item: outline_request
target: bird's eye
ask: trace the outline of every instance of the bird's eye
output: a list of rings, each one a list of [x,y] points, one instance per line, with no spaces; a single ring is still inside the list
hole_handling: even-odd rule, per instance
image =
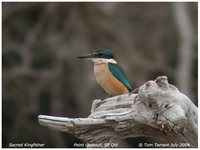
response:
[[[101,53],[98,54],[99,57],[103,57],[105,55]]]

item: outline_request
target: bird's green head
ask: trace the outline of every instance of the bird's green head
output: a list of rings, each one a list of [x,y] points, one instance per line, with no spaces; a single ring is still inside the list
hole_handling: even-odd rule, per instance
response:
[[[113,59],[114,57],[112,51],[110,49],[102,48],[100,49],[98,49],[93,52],[93,55],[97,58]]]
[[[83,59],[88,59],[92,60],[95,64],[110,63],[116,63],[114,64],[118,63],[114,60],[114,56],[111,50],[110,49],[102,48],[101,49],[93,50],[95,51],[91,54],[83,55],[78,57],[78,58]]]

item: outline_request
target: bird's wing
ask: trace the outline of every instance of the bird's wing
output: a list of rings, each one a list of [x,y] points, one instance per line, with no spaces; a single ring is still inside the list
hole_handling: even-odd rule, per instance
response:
[[[125,75],[122,69],[119,65],[110,63],[108,63],[109,70],[111,71],[112,75],[114,75],[118,80],[124,84],[129,91],[130,93],[132,90],[132,88]]]

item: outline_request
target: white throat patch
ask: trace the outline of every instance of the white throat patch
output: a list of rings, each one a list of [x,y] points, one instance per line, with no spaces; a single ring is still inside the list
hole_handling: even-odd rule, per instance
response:
[[[93,61],[91,62],[94,62],[94,64],[98,64],[109,63],[117,64],[117,60],[116,62],[115,60],[111,58],[112,59],[98,58],[89,58]]]

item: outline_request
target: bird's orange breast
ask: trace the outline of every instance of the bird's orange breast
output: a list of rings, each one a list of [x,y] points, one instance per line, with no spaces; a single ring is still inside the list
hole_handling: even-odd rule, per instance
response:
[[[94,71],[95,77],[99,85],[110,95],[115,96],[113,95],[118,95],[122,94],[129,93],[128,89],[117,79],[113,76],[111,72],[109,71],[108,66],[107,64],[95,64],[94,69]]]

